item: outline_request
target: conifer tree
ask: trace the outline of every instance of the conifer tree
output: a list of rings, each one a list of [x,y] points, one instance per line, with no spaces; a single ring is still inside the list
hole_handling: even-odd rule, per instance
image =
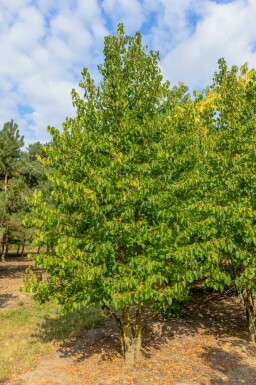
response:
[[[1,185],[0,196],[0,233],[2,250],[1,257],[3,262],[8,249],[8,243],[11,237],[12,230],[22,225],[21,224],[21,217],[17,222],[14,217],[21,208],[22,204],[20,200],[20,196],[17,190],[23,191],[24,185],[21,180],[14,180],[14,177],[19,178],[19,172],[22,146],[24,145],[24,138],[19,134],[18,125],[11,120],[11,121],[4,124],[3,128],[0,132],[0,181]]]

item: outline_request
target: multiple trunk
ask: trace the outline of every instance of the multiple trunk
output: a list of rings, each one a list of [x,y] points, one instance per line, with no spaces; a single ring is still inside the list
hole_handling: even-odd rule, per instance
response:
[[[142,330],[141,323],[141,315],[142,311],[141,307],[138,307],[135,318],[135,324],[132,323],[130,313],[130,309],[126,308],[122,309],[122,315],[121,330],[120,336],[122,348],[123,356],[125,361],[128,365],[132,365],[140,359],[141,349],[141,334]]]
[[[137,308],[134,323],[131,316],[131,307],[126,307],[121,310],[121,318],[107,306],[105,306],[117,322],[119,327],[121,345],[123,357],[127,365],[132,365],[140,359],[141,352],[142,332],[141,318],[142,314],[142,306],[138,305]]]
[[[20,250],[20,246],[22,246],[21,252],[21,256],[25,255],[24,254],[25,244],[26,240],[21,240],[23,241],[18,242],[18,246],[17,253],[15,254],[19,255]]]
[[[0,240],[0,249],[1,261],[4,262],[5,262],[5,257],[7,256],[8,252],[9,240],[5,233]],[[18,242],[16,255],[17,255],[21,254],[22,258],[24,255],[26,240],[23,240]],[[38,247],[38,252],[39,254],[42,245],[41,245],[39,246]]]
[[[2,247],[1,254],[1,261],[4,262],[5,262],[5,258],[8,253],[8,248],[9,244],[8,239],[5,235],[2,239],[1,243]],[[21,256],[25,255],[24,254],[25,246],[25,240],[24,240],[18,243],[18,245],[17,253],[16,254],[18,255],[20,251],[20,245],[21,247]]]
[[[125,361],[128,365],[132,365],[140,359],[141,350],[142,332],[141,318],[142,312],[142,307],[138,305],[137,309],[134,322],[132,322],[131,315],[131,309],[128,307],[121,309],[121,318],[116,315],[109,307],[105,306],[111,313],[115,319],[118,323],[119,327],[122,352]],[[255,343],[256,341],[256,303],[251,292],[246,290],[244,290],[240,295],[241,298],[245,307],[250,336],[252,342]]]

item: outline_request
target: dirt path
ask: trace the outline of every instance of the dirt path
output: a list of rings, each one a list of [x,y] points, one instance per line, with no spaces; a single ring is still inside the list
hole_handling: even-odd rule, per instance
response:
[[[119,352],[119,343],[117,331],[111,320],[107,320],[102,327],[91,330],[85,330],[83,334],[69,343],[64,347],[60,347],[49,355],[42,358],[35,369],[8,383],[10,385],[140,385],[237,385],[241,384],[250,385],[256,385],[256,349],[247,340],[247,331],[245,319],[239,303],[235,296],[207,295],[197,292],[190,303],[185,306],[180,319],[158,320],[148,313],[144,325],[144,339],[143,360],[132,368],[128,368],[124,365]],[[18,291],[24,272],[24,268],[28,263],[25,259],[19,262],[8,262],[0,266],[0,303],[3,312],[7,308],[16,306],[20,295]],[[27,297],[26,301],[31,301],[31,297]]]

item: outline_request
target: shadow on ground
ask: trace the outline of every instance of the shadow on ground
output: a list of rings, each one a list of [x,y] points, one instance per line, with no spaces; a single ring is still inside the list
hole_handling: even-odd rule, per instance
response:
[[[19,256],[11,254],[9,254],[6,258],[5,262],[0,262],[0,278],[7,279],[13,279],[22,278],[26,276],[25,269],[31,266],[31,262],[28,260],[26,256]]]
[[[2,309],[6,307],[8,307],[9,303],[17,299],[17,296],[10,294],[0,294],[0,309]]]
[[[256,367],[253,367],[245,363],[244,358],[240,353],[234,352],[229,352],[226,350],[219,348],[207,347],[201,355],[205,362],[207,366],[211,368],[214,374],[212,379],[206,383],[202,383],[199,385],[239,385],[237,384],[254,385],[256,382]],[[255,357],[255,348],[251,347],[249,354],[253,354]]]
[[[162,345],[167,343],[171,344],[173,339],[178,337],[187,336],[193,337],[199,334],[213,336],[219,339],[224,343],[228,339],[232,345],[244,348],[248,343],[248,336],[246,320],[241,306],[235,296],[212,294],[206,294],[199,291],[191,296],[191,301],[185,305],[180,318],[162,319],[157,318],[148,309],[144,315],[143,332],[143,352],[146,359],[151,357],[152,348],[156,350],[160,350]],[[118,328],[114,321],[108,317],[103,318],[103,328],[99,320],[94,320],[96,314],[91,314],[87,324],[84,329],[76,330],[74,322],[76,323],[75,317],[72,322],[72,315],[61,316],[56,319],[45,319],[40,332],[40,337],[44,340],[56,339],[63,346],[59,349],[64,356],[74,356],[79,361],[86,359],[95,354],[101,354],[103,360],[112,360],[115,356],[120,356],[121,352],[119,337]],[[64,332],[59,332],[63,324]],[[91,326],[95,327],[91,329],[86,329]],[[86,318],[85,313],[82,317]],[[100,324],[100,328],[96,326]]]
[[[146,321],[145,327],[146,331],[146,339],[150,344],[151,336],[153,336],[156,343],[156,349],[159,342],[171,341],[174,337],[186,335],[192,337],[200,334],[211,335],[224,341],[227,338],[238,339],[232,343],[236,344],[248,342],[248,329],[243,307],[235,295],[221,295],[217,293],[208,294],[198,290],[192,294],[189,302],[185,304],[179,318],[166,319],[158,320],[153,318]]]
[[[9,279],[7,280],[14,279],[23,278],[27,277],[26,271],[25,270],[30,267],[34,271],[39,274],[43,272],[43,269],[36,268],[33,266],[33,262],[29,260],[25,254],[24,255],[24,256],[13,254],[9,254],[6,258],[5,262],[0,262],[0,282],[1,284],[1,279]]]
[[[199,290],[192,293],[190,302],[184,305],[180,318],[171,318],[167,319],[156,317],[148,308],[145,312],[143,323],[143,359],[131,370],[124,366],[121,357],[121,351],[118,328],[113,319],[94,309],[82,309],[71,314],[60,315],[56,318],[46,317],[40,325],[37,333],[33,337],[40,338],[42,342],[56,341],[59,349],[41,360],[36,369],[21,377],[24,381],[28,381],[28,385],[35,385],[35,378],[43,377],[48,383],[55,384],[52,379],[55,375],[59,383],[72,384],[125,384],[146,385],[156,384],[181,385],[237,385],[241,384],[250,385],[256,385],[256,350],[248,340],[247,327],[243,309],[235,295],[221,295],[214,293],[207,293]],[[81,378],[87,381],[81,382]]]
[[[78,362],[86,359],[95,354],[101,354],[103,360],[111,360],[120,353],[120,346],[118,333],[118,329],[112,319],[104,315],[102,311],[94,309],[81,309],[81,310],[54,318],[47,317],[41,325],[39,334],[34,337],[42,339],[44,342],[53,341],[57,341],[60,345],[59,351],[63,357],[75,357]]]

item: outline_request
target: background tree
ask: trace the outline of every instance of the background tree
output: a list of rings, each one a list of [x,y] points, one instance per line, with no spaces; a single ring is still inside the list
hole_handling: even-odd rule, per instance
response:
[[[18,251],[21,245],[22,255],[24,251],[25,242],[31,238],[32,228],[25,228],[22,223],[26,214],[30,211],[30,206],[25,198],[32,194],[36,187],[40,187],[46,197],[50,192],[50,185],[46,177],[46,167],[36,157],[47,158],[41,143],[37,142],[29,145],[27,150],[23,150],[24,138],[20,136],[17,124],[11,121],[6,123],[0,133],[0,179],[1,183],[0,198],[0,233],[2,249],[2,261],[8,251],[8,244],[13,243],[18,244]]]
[[[22,172],[22,177],[27,187],[26,200],[27,209],[31,214],[31,204],[27,204],[32,195],[35,189],[40,189],[41,193],[42,193],[45,200],[49,201],[52,189],[52,185],[50,181],[45,174],[51,174],[51,168],[47,164],[47,157],[45,149],[53,144],[49,143],[43,144],[39,142],[36,142],[29,145],[26,150],[22,154],[21,164]],[[25,235],[24,239],[31,241],[34,230],[33,226],[25,226],[25,228],[23,224],[22,229]],[[38,251],[41,247],[42,243],[38,241],[37,245],[32,245],[38,247]],[[21,243],[24,249],[24,242]]]
[[[19,177],[19,173],[21,154],[21,149],[24,144],[24,138],[19,134],[18,125],[11,120],[11,121],[4,124],[3,128],[0,132],[0,178],[1,182],[0,201],[0,216],[1,237],[2,253],[1,257],[4,261],[8,248],[8,243],[14,228],[19,227],[18,223],[22,221],[15,222],[13,214],[20,210],[22,203],[18,197],[17,199],[17,193],[18,189],[25,190],[21,180],[14,181],[12,178]]]
[[[171,303],[172,299],[181,300],[188,294],[189,285],[199,276],[197,262],[192,253],[183,253],[183,247],[189,237],[187,227],[188,211],[184,210],[186,204],[191,204],[200,182],[196,159],[200,155],[198,143],[200,135],[195,130],[195,111],[185,86],[181,85],[171,90],[168,82],[164,84],[158,65],[159,55],[143,47],[140,34],[130,37],[124,34],[123,26],[119,25],[115,36],[106,36],[104,50],[105,60],[103,65],[98,67],[103,79],[98,88],[85,68],[82,73],[83,79],[80,85],[84,94],[82,99],[73,89],[73,103],[77,111],[76,118],[65,120],[62,134],[54,128],[50,128],[54,144],[47,149],[48,163],[54,171],[48,176],[54,187],[50,201],[46,202],[39,191],[35,192],[33,200],[35,215],[29,220],[37,229],[35,241],[46,243],[47,253],[32,256],[36,265],[47,269],[47,278],[39,283],[32,274],[29,287],[35,294],[35,298],[43,301],[55,299],[68,310],[83,305],[101,306],[109,310],[118,323],[124,358],[129,364],[139,357],[141,342],[141,314],[145,303],[159,302],[164,306]]]
[[[24,144],[24,137],[19,134],[18,125],[11,120],[11,121],[4,124],[3,128],[0,132],[0,173],[1,177],[4,181],[4,190],[6,191],[8,188],[8,182],[9,178],[13,176],[17,167],[21,154],[21,149]]]
[[[254,70],[249,71],[246,65],[242,67],[240,71],[237,67],[228,68],[223,58],[219,63],[219,70],[214,76],[213,83],[196,102],[201,124],[207,129],[208,141],[208,146],[205,153],[205,182],[201,185],[204,192],[202,201],[199,205],[195,205],[198,218],[197,242],[202,244],[202,264],[206,280],[205,285],[210,286],[217,290],[222,290],[229,285],[235,285],[239,294],[243,300],[248,318],[251,338],[255,342],[256,324],[255,291],[256,281],[255,247],[256,243],[255,223],[256,181],[255,177],[256,171],[255,147],[256,143],[255,121],[256,117],[256,74]]]
[[[44,187],[45,183],[47,184],[46,172],[46,168],[40,159],[46,159],[47,157],[45,152],[44,147],[51,144],[41,144],[40,142],[36,142],[28,145],[27,149],[22,154],[22,169],[21,171],[24,179],[30,191],[33,192],[35,188],[40,188],[40,189]]]

